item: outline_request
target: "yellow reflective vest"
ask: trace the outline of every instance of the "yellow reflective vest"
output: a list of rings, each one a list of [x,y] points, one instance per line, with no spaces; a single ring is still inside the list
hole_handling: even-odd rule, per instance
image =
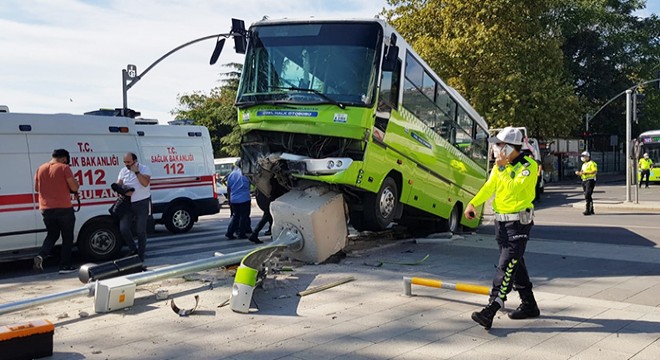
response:
[[[639,169],[643,170],[647,170],[651,168],[653,164],[653,160],[644,158],[641,158],[639,161]]]
[[[535,198],[535,189],[538,178],[539,167],[537,162],[533,158],[528,156],[520,155],[509,164],[503,167],[496,166],[492,169],[487,181],[470,202],[476,207],[484,203],[495,193],[495,198],[492,203],[493,209],[496,213],[503,214],[508,214],[517,213],[523,210],[533,208],[533,201]]]
[[[581,169],[582,174],[580,178],[584,181],[593,179],[595,180],[596,179],[597,167],[597,163],[594,161],[590,159],[589,161],[583,163]],[[586,173],[592,173],[590,174],[584,174]]]

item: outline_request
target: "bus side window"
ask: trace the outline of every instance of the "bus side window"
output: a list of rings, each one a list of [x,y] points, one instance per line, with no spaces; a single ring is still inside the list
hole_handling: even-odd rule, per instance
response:
[[[398,101],[400,85],[400,79],[401,60],[397,59],[394,71],[383,71],[382,74],[378,107],[378,111],[390,111],[393,109],[398,109]]]
[[[377,109],[377,114],[375,122],[375,126],[384,131],[386,131],[390,113],[392,109],[398,109],[398,103],[400,84],[400,78],[401,60],[397,59],[396,62],[394,71],[383,71],[382,74],[380,90]]]

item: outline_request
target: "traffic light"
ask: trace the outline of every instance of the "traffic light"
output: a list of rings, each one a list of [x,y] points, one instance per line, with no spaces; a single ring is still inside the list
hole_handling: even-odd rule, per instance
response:
[[[592,132],[584,131],[582,132],[581,133],[581,137],[583,140],[587,140],[591,138],[592,134]]]
[[[645,94],[637,93],[635,95],[635,101],[636,117],[638,120],[643,118],[644,116],[645,104]]]

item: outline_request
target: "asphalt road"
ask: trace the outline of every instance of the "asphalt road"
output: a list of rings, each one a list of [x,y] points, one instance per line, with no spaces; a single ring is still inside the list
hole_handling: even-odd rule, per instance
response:
[[[531,234],[531,241],[541,241],[556,240],[591,243],[618,244],[652,247],[660,247],[660,224],[657,213],[649,211],[639,213],[631,210],[598,209],[598,201],[618,201],[625,200],[625,188],[621,182],[598,184],[594,194],[596,201],[596,216],[582,216],[583,209],[574,207],[571,204],[583,201],[582,189],[577,183],[551,184],[547,186],[541,202],[536,205],[535,225]],[[190,261],[212,256],[215,251],[227,253],[254,248],[254,244],[246,240],[229,240],[224,237],[229,221],[229,210],[223,207],[219,214],[202,217],[189,233],[175,235],[171,234],[162,226],[156,226],[156,233],[149,235],[146,266],[161,266]],[[32,268],[32,259],[0,263],[0,279],[17,278],[26,278],[34,274]],[[492,211],[487,210],[482,225],[477,229],[477,233],[486,235],[494,234],[492,222]],[[640,196],[644,199],[660,201],[660,186],[656,185],[646,189],[641,189]],[[45,263],[45,272],[56,272],[58,268],[58,259],[55,255]],[[261,215],[259,208],[253,205],[252,214],[252,222],[255,226]],[[85,264],[74,251],[74,263],[79,266]]]
[[[598,202],[615,202],[626,201],[626,190],[624,184],[620,182],[598,184],[594,192],[595,208],[596,216],[585,216],[581,213],[585,210],[579,207],[573,207],[574,203],[584,202],[584,198],[581,187],[578,183],[572,184],[549,185],[546,189],[540,203],[536,205],[535,218],[535,224],[531,233],[531,239],[556,240],[595,243],[631,245],[654,247],[660,247],[660,225],[657,212],[649,211],[636,211],[598,207]],[[656,185],[646,189],[640,189],[640,199],[660,202],[660,186]],[[477,233],[484,234],[494,234],[492,222],[489,216],[492,211],[487,211],[484,223],[478,228]]]

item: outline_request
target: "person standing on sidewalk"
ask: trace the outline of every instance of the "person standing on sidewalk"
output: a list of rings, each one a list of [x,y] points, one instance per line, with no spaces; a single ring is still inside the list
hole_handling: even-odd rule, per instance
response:
[[[653,167],[653,160],[649,158],[649,154],[648,153],[644,153],[642,158],[639,161],[638,167],[639,167],[641,173],[640,178],[639,187],[641,188],[643,182],[646,177],[646,181],[645,188],[648,188],[649,186],[650,171]]]
[[[523,138],[521,131],[512,127],[505,127],[494,137],[489,138],[489,142],[494,144],[495,164],[487,181],[466,207],[464,214],[467,219],[472,220],[477,216],[476,207],[484,203],[494,194],[492,205],[495,212],[496,241],[499,247],[499,259],[489,299],[489,304],[480,311],[472,313],[471,318],[487,330],[491,328],[494,316],[503,307],[509,293],[514,289],[519,293],[521,304],[517,309],[509,314],[510,319],[521,319],[538,317],[540,312],[532,291],[533,286],[530,280],[524,258],[524,254],[533,222],[533,203],[539,168],[537,162],[531,157],[521,153]]]
[[[133,153],[126,153],[123,160],[125,165],[119,172],[118,177],[117,184],[126,186],[135,190],[126,192],[126,196],[130,197],[131,204],[130,210],[123,213],[120,219],[120,231],[125,242],[127,244],[133,255],[137,254],[142,262],[144,262],[146,249],[147,235],[147,225],[149,216],[151,213],[151,203],[150,180],[152,174],[149,168],[145,165],[137,162],[137,155]],[[135,219],[135,231],[138,239],[137,249],[133,239],[132,224]]]
[[[597,163],[591,159],[590,153],[587,151],[581,152],[581,161],[583,162],[581,170],[575,172],[575,174],[581,177],[583,190],[585,198],[585,211],[582,213],[587,216],[595,214],[593,206],[593,200],[592,195],[595,187],[597,170]]]
[[[251,208],[250,183],[248,178],[242,172],[239,166],[240,159],[235,164],[231,173],[227,175],[227,193],[229,196],[230,209],[232,214],[228,228],[225,237],[231,240],[236,239],[235,232],[239,239],[246,239],[249,233],[252,233],[250,216]],[[261,243],[258,239],[254,243]]]
[[[53,247],[61,235],[62,239],[59,274],[64,274],[77,271],[71,264],[71,254],[74,236],[75,215],[71,199],[71,193],[77,194],[79,186],[69,166],[69,152],[64,149],[57,149],[52,152],[51,160],[38,168],[35,177],[35,190],[39,195],[39,206],[47,232],[46,237],[38,254],[33,260],[34,264],[34,270],[42,272],[44,259],[49,255]]]

